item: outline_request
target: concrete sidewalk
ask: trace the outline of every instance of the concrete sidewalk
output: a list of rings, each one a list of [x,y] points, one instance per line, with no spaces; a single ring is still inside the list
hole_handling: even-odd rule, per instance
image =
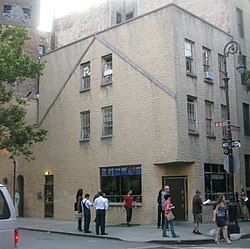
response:
[[[109,235],[95,235],[95,223],[91,223],[91,234],[86,234],[77,230],[77,221],[67,221],[51,219],[25,218],[18,218],[19,229],[23,229],[57,233],[80,236],[96,237],[101,238],[121,240],[125,241],[144,242],[169,243],[176,244],[180,243],[189,244],[214,243],[215,236],[214,234],[215,224],[213,223],[201,224],[200,229],[203,235],[197,235],[193,234],[193,225],[189,223],[185,222],[175,222],[175,228],[176,234],[180,236],[177,238],[167,237],[163,238],[161,229],[154,226],[136,225],[136,224],[129,227],[123,224],[113,225],[106,225],[106,232]],[[242,238],[250,238],[250,222],[239,222],[240,230],[240,234],[231,234],[231,239],[236,240]],[[169,230],[166,234],[170,235]]]

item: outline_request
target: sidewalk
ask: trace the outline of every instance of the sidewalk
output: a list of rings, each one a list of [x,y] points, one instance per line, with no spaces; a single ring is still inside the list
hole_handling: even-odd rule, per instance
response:
[[[156,226],[134,225],[128,228],[125,224],[111,225],[106,225],[106,232],[109,234],[104,236],[100,235],[99,236],[95,235],[95,223],[91,223],[91,234],[86,234],[77,230],[77,221],[68,221],[49,219],[27,218],[21,218],[17,218],[19,227],[21,229],[59,233],[80,236],[96,237],[101,238],[121,240],[126,241],[143,242],[170,243],[174,244],[178,243],[189,244],[214,243],[215,236],[214,231],[212,231],[215,227],[214,223],[201,224],[200,229],[203,235],[197,235],[193,234],[193,225],[186,222],[175,222],[175,232],[181,237],[175,238],[170,237],[162,238],[162,230],[157,228]],[[231,234],[231,239],[236,240],[242,238],[250,238],[250,222],[239,222],[240,230],[240,234]],[[170,236],[170,231],[166,233]]]

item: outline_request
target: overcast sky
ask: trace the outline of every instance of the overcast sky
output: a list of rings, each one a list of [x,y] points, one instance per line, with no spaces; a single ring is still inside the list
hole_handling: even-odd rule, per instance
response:
[[[104,0],[41,0],[40,13],[40,24],[39,29],[45,31],[51,31],[51,27],[52,23],[54,10],[55,10],[55,17],[58,18],[78,9],[88,8],[88,7]]]

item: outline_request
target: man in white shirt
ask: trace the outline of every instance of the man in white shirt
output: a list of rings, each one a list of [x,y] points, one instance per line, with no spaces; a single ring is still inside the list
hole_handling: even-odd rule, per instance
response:
[[[91,217],[91,213],[90,208],[92,205],[92,204],[89,200],[90,195],[87,193],[85,194],[85,198],[82,202],[82,207],[84,214],[84,232],[87,233],[91,233],[91,231],[89,229]]]
[[[101,191],[98,192],[99,196],[99,197],[95,199],[94,204],[93,204],[96,209],[96,234],[99,235],[99,226],[101,229],[101,235],[107,235],[107,233],[105,233],[105,212],[108,208],[108,199],[103,197],[103,192]]]

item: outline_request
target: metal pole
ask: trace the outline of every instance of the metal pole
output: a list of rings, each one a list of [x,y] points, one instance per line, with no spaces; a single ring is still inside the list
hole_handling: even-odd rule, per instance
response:
[[[13,203],[15,207],[15,197],[16,183],[16,162],[17,161],[13,160],[13,168],[14,166],[13,173]]]
[[[233,41],[229,41],[224,48],[224,76],[223,80],[225,84],[226,103],[227,119],[227,129],[226,138],[228,145],[227,151],[229,164],[229,202],[228,206],[229,210],[229,224],[228,226],[229,234],[234,233],[240,233],[240,228],[237,221],[237,206],[235,201],[234,188],[234,163],[233,158],[232,143],[232,139],[231,120],[230,113],[229,92],[229,87],[228,83],[230,78],[228,76],[227,67],[227,63],[226,59],[229,55],[230,54],[234,54],[238,52],[238,49],[241,53],[239,44]]]

